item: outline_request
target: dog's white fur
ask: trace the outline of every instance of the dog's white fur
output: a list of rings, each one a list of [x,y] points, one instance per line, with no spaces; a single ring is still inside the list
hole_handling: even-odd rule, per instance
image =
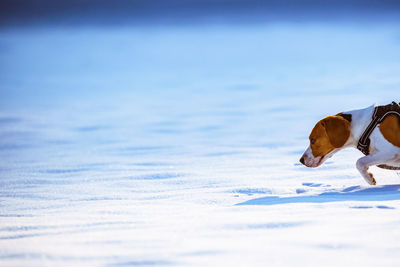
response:
[[[370,171],[368,170],[370,166],[384,164],[396,167],[400,167],[400,148],[392,144],[384,138],[384,137],[377,126],[370,136],[370,154],[359,159],[358,159],[356,164],[357,168],[368,184],[375,185],[376,181]],[[340,150],[347,147],[356,147],[361,136],[371,121],[375,106],[373,105],[364,109],[343,112],[343,114],[352,114],[352,120],[350,124],[350,135],[344,146],[335,149],[328,154],[320,157],[314,157],[310,145],[304,153],[302,159],[307,167],[316,167],[322,164],[327,159],[331,157]]]

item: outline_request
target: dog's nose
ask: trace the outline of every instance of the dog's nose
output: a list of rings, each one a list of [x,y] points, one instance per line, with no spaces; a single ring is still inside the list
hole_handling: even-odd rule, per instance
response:
[[[300,162],[304,165],[305,164],[304,161],[304,156],[300,158]]]

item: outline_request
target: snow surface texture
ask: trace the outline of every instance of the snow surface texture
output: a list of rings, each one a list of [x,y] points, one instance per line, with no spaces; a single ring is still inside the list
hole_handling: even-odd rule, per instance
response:
[[[356,170],[355,163],[362,153],[352,149],[341,151],[317,170],[303,167],[298,161],[307,145],[307,137],[315,122],[327,115],[400,99],[400,27],[395,23],[369,24],[304,24],[125,28],[36,28],[21,30],[2,30],[0,37],[0,110],[0,266],[74,266],[78,265],[123,266],[398,266],[400,259],[400,179],[397,172],[373,168],[378,186],[368,186]]]

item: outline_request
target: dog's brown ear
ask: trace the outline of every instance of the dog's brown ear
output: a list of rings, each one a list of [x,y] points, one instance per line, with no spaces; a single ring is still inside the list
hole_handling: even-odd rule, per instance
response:
[[[348,139],[350,135],[350,122],[343,118],[343,117],[335,115],[336,116],[331,116],[327,117],[322,121],[322,125],[324,126],[330,142],[335,148],[339,148],[341,147],[345,144]]]
[[[346,114],[341,112],[341,113],[336,114],[336,116],[338,116],[342,117],[347,120],[347,121],[351,123],[352,121],[352,115],[350,114]]]

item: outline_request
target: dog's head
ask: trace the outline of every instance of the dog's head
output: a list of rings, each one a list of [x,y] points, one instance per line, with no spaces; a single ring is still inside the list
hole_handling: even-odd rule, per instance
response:
[[[332,156],[344,146],[349,138],[350,134],[350,127],[351,117],[345,116],[342,114],[337,114],[339,115],[329,116],[319,121],[314,127],[309,137],[310,145],[304,153],[300,160],[301,163],[308,167],[317,167],[321,165],[324,161]]]

